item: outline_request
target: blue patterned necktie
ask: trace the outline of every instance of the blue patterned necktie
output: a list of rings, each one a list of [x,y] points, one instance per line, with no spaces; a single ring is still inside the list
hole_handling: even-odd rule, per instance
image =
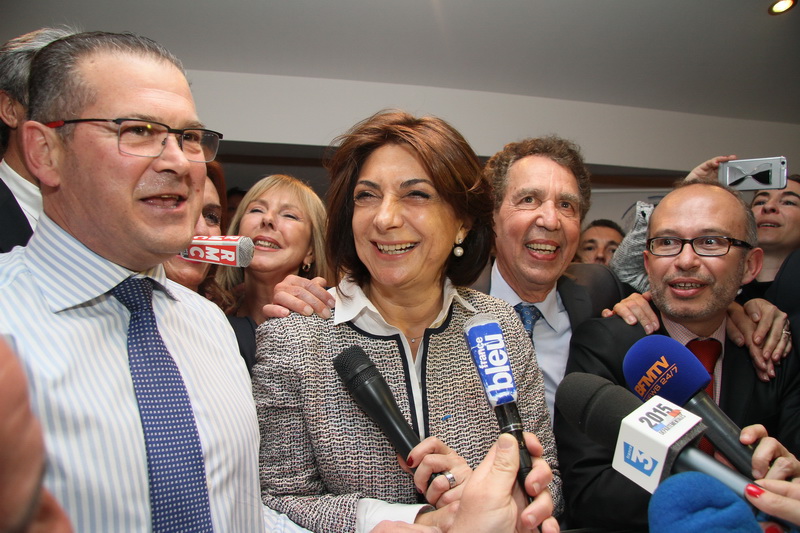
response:
[[[515,311],[517,312],[521,320],[526,331],[533,342],[533,329],[535,324],[542,316],[542,315],[538,308],[534,305],[521,302],[514,306]]]
[[[202,449],[191,405],[183,379],[159,332],[152,306],[153,281],[148,278],[128,278],[110,291],[131,313],[128,334],[129,364],[144,434],[147,457],[153,532],[213,532]]]

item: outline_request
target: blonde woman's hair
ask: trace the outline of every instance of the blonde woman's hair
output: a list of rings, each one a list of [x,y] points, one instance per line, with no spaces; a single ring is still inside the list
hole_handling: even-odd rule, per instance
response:
[[[293,193],[297,196],[300,205],[311,223],[311,243],[314,259],[309,270],[304,272],[301,264],[296,274],[307,278],[322,277],[329,281],[331,278],[328,267],[325,246],[326,211],[323,202],[310,186],[290,175],[277,174],[264,177],[251,187],[244,196],[230,222],[228,230],[228,235],[238,235],[241,220],[249,204],[271,190],[283,189]],[[244,267],[229,267],[219,266],[216,276],[217,281],[223,290],[230,292],[244,281]]]

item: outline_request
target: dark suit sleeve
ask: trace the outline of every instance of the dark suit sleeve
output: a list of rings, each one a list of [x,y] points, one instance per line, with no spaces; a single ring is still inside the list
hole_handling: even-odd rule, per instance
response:
[[[556,408],[555,421],[555,432],[562,475],[564,495],[566,500],[566,525],[571,528],[586,527],[600,527],[620,529],[635,528],[647,528],[647,510],[650,494],[612,469],[613,449],[597,444],[564,419]],[[617,317],[607,319],[594,319],[586,321],[573,332],[569,359],[565,373],[584,372],[601,376],[619,385],[625,385],[622,369],[622,360],[629,347],[645,334],[640,326],[629,326]]]

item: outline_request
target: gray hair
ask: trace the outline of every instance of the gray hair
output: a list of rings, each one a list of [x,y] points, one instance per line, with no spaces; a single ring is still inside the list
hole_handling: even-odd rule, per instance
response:
[[[57,120],[77,118],[85,107],[91,104],[96,96],[95,87],[90,87],[82,77],[78,67],[81,60],[88,56],[100,53],[114,53],[148,57],[171,63],[185,75],[181,62],[168,50],[156,42],[148,38],[130,33],[86,32],[72,35],[53,42],[36,54],[31,65],[29,84],[29,118],[44,123]],[[69,135],[71,128],[58,129],[65,136]]]
[[[11,39],[0,47],[0,90],[18,102],[26,109],[28,108],[28,84],[31,62],[36,52],[55,40],[77,33],[75,29],[66,26],[57,28],[45,27]],[[8,143],[10,128],[4,122],[0,121],[0,148],[5,148]]]

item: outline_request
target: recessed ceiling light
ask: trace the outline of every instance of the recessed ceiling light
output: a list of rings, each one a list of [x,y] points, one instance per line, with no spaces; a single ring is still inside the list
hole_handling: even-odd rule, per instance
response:
[[[796,3],[796,0],[777,0],[769,7],[768,12],[771,15],[776,15],[784,13],[794,7]]]

